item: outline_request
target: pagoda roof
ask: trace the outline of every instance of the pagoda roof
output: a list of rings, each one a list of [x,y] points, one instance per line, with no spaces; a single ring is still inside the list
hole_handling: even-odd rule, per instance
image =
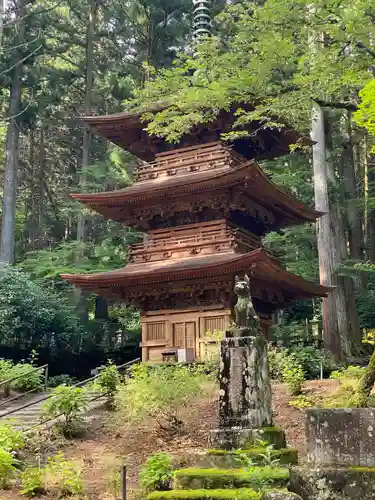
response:
[[[307,207],[290,194],[278,187],[263,171],[255,161],[250,161],[235,167],[223,167],[212,170],[177,175],[173,177],[167,177],[137,182],[131,186],[118,191],[86,194],[72,194],[71,197],[82,202],[89,207],[108,218],[122,222],[127,222],[131,212],[139,206],[154,206],[159,204],[166,205],[174,200],[182,202],[182,197],[215,190],[222,188],[235,188],[244,192],[249,199],[249,206],[252,200],[279,216],[279,220],[274,227],[278,228],[289,223],[294,224],[306,222],[313,222],[323,214]],[[232,204],[236,205],[235,199]]]
[[[142,160],[149,161],[154,160],[156,154],[177,148],[175,144],[168,143],[165,138],[149,134],[146,129],[148,124],[142,119],[143,113],[122,112],[115,114],[99,116],[83,116],[82,120],[93,130],[101,136],[125,150],[130,152]],[[312,144],[311,140],[301,136],[295,131],[286,126],[278,128],[265,127],[260,123],[255,121],[245,125],[244,129],[249,133],[248,137],[232,141],[234,149],[248,159],[254,158],[259,160],[281,156],[290,153],[289,146],[302,140],[303,145]],[[190,132],[180,138],[179,147],[189,146],[220,139],[222,133],[226,133],[232,130],[233,125],[236,119],[235,112],[239,107],[246,109],[252,109],[251,105],[242,104],[228,111],[223,110],[219,112],[215,120],[209,123],[194,126]],[[150,111],[161,111],[161,107]]]
[[[262,248],[245,254],[224,253],[205,256],[197,256],[189,258],[160,261],[137,264],[129,264],[124,268],[108,272],[89,274],[62,274],[61,277],[74,285],[84,288],[91,288],[98,292],[110,289],[116,294],[116,287],[123,291],[119,295],[126,298],[126,295],[139,286],[151,284],[157,284],[159,288],[163,286],[172,287],[182,281],[214,277],[252,271],[253,278],[264,282],[268,282],[284,291],[292,297],[308,298],[326,296],[332,288],[312,283],[281,268],[277,260]]]

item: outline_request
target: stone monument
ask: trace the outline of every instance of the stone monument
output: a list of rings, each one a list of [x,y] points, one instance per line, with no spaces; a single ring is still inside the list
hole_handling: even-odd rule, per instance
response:
[[[221,344],[220,370],[219,377],[220,385],[219,408],[219,429],[212,431],[212,445],[222,449],[233,449],[246,447],[248,443],[258,438],[273,441],[275,437],[264,436],[266,429],[270,430],[272,426],[272,401],[267,349],[267,342],[260,327],[259,319],[254,308],[250,291],[250,279],[246,274],[243,279],[236,277],[234,291],[237,297],[235,309],[236,326],[227,332]],[[281,430],[277,438],[278,442],[271,443],[281,447],[285,445],[285,438]]]

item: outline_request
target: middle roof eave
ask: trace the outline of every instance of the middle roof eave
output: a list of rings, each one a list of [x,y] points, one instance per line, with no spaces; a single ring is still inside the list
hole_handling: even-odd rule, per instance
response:
[[[100,213],[102,212],[101,208],[135,204],[139,203],[155,205],[155,200],[162,198],[164,202],[168,198],[172,198],[193,192],[202,192],[221,187],[240,186],[248,191],[249,196],[259,203],[272,204],[287,215],[287,218],[309,222],[313,222],[323,214],[307,207],[290,194],[284,191],[272,182],[257,163],[253,160],[236,167],[222,167],[214,170],[177,175],[177,176],[138,182],[124,189],[116,191],[86,194],[72,194],[71,197],[82,202]]]

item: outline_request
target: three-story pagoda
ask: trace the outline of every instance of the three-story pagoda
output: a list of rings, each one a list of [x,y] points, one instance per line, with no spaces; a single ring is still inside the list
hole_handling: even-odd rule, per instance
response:
[[[214,123],[198,126],[190,133],[185,135],[177,146],[168,144],[163,138],[148,135],[139,115],[124,113],[98,117],[85,117],[86,121],[94,131],[143,160],[137,171],[136,180],[130,187],[112,192],[71,195],[105,217],[149,234],[144,243],[132,245],[130,252],[130,263],[123,268],[109,272],[90,274],[62,275],[73,285],[90,290],[98,294],[119,299],[140,309],[142,330],[142,361],[161,361],[164,353],[180,349],[187,350],[194,359],[203,359],[207,350],[208,332],[223,331],[231,322],[234,300],[233,287],[235,274],[251,274],[251,293],[266,336],[274,312],[294,299],[324,296],[330,289],[309,282],[283,269],[276,258],[263,248],[261,240],[265,234],[289,225],[315,221],[321,214],[308,208],[275,185],[259,166],[257,160],[276,157],[289,153],[289,144],[296,142],[296,134],[285,129],[277,130],[261,129],[257,123],[247,127],[249,137],[227,144],[220,140],[221,134],[229,130],[234,120],[234,113],[222,112]]]

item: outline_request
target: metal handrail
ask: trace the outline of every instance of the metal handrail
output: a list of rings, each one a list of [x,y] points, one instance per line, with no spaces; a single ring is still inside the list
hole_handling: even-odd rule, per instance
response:
[[[4,417],[8,416],[21,410],[45,401],[55,396],[53,394],[49,394],[44,396],[43,397],[16,408],[6,413],[7,414],[0,415],[0,419]],[[140,357],[133,360],[122,365],[116,366],[118,371],[124,368],[129,367],[136,363],[140,361]],[[85,380],[77,383],[72,387],[79,387],[88,383],[94,380],[99,377],[100,373],[95,376]],[[23,430],[26,431],[44,424],[48,422],[53,419],[49,419]],[[98,396],[96,395],[95,397],[89,400],[89,402],[93,402],[95,400],[105,396],[105,394],[101,394]],[[62,414],[56,418],[58,418],[64,414]]]

